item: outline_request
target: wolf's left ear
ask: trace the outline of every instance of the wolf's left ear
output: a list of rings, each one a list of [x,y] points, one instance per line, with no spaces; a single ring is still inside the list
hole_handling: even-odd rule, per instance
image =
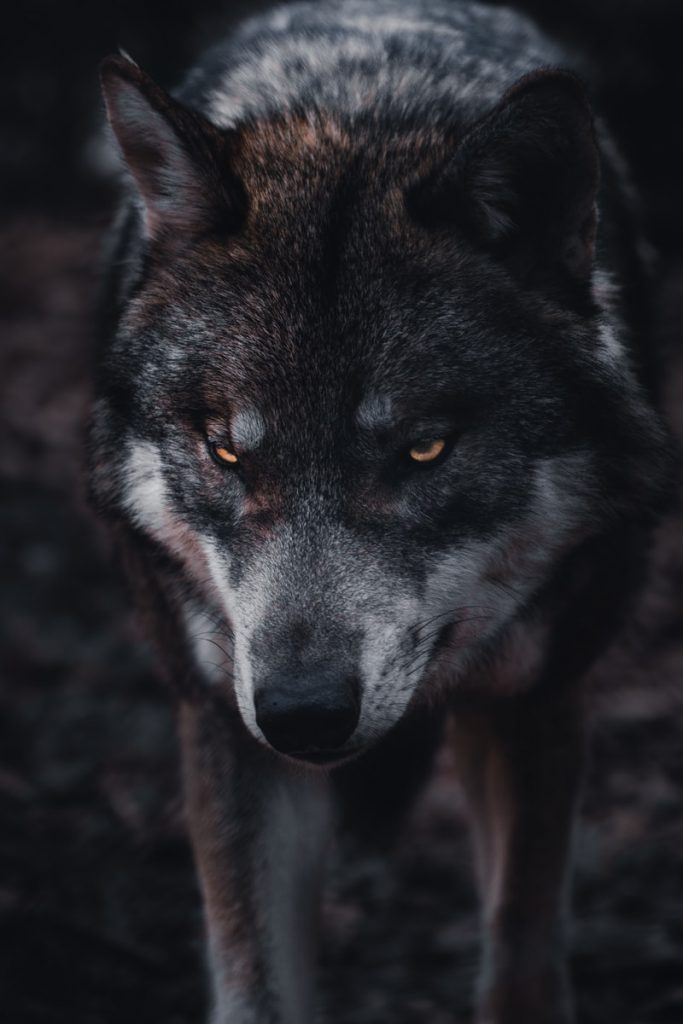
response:
[[[571,72],[551,69],[528,73],[505,94],[500,103],[465,134],[448,164],[414,189],[408,200],[419,218],[433,224],[457,223],[477,245],[511,261],[528,276],[562,273],[578,281],[588,280],[593,259],[596,223],[596,197],[599,181],[599,158],[592,113],[582,84]]]
[[[199,114],[183,106],[164,91],[131,60],[122,56],[111,56],[104,60],[100,69],[103,92],[110,124],[143,203],[144,231],[148,239],[168,238],[197,231],[212,225],[234,226],[243,212],[244,194],[239,182],[230,173],[231,135],[221,131]]]

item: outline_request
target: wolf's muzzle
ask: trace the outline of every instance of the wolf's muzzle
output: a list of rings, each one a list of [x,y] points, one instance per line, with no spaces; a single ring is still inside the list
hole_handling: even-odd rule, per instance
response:
[[[340,749],[353,733],[359,720],[360,708],[360,691],[358,680],[353,676],[341,675],[331,670],[318,670],[295,674],[276,674],[267,679],[258,689],[254,699],[257,724],[270,745],[279,752],[304,760],[323,762]]]

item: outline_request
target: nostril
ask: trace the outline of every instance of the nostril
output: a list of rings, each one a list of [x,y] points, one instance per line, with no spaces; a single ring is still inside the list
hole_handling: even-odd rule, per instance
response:
[[[331,712],[326,711],[319,716],[317,724],[317,743],[320,748],[329,749],[341,746],[348,738],[355,728],[358,720],[358,710],[355,702],[347,707],[338,709]]]
[[[329,752],[342,747],[356,728],[360,715],[359,688],[356,679],[331,679],[326,673],[312,677],[275,677],[267,681],[255,694],[255,707],[257,724],[270,744],[280,752],[297,755]]]

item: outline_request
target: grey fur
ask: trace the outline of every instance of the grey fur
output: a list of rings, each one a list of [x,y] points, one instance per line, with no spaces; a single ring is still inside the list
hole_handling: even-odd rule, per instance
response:
[[[114,233],[106,336],[100,361],[91,442],[92,494],[120,537],[180,707],[189,815],[208,917],[214,993],[213,1024],[308,1024],[314,1013],[310,987],[314,889],[323,855],[329,797],[358,771],[357,807],[370,798],[370,768],[397,750],[399,768],[411,762],[401,745],[424,718],[438,722],[456,708],[456,749],[471,806],[480,870],[487,940],[479,1024],[570,1024],[572,1012],[562,955],[566,863],[582,765],[578,681],[615,629],[637,583],[650,532],[671,481],[667,433],[643,372],[647,342],[632,313],[646,283],[617,156],[564,55],[528,21],[510,10],[464,3],[347,1],[284,6],[247,22],[203,57],[172,99],[123,57],[108,61],[102,74],[112,127],[131,173],[131,191]],[[293,693],[296,722],[314,720],[319,734],[277,743],[269,728]],[[344,698],[357,716],[342,740],[317,740]],[[433,464],[416,465],[409,451],[436,438],[445,442]],[[231,467],[216,458],[216,443],[236,452]],[[306,904],[295,941],[295,894]],[[396,802],[392,790],[379,798],[380,810]],[[547,822],[544,847],[533,842]]]

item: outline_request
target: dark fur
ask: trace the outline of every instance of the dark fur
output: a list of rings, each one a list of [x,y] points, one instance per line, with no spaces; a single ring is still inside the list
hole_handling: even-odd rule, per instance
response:
[[[216,1022],[306,1024],[310,997],[287,988],[311,950],[276,929],[268,914],[274,866],[266,836],[290,790],[317,807],[330,780],[338,782],[350,809],[399,807],[411,789],[405,751],[415,749],[426,766],[448,706],[456,708],[455,748],[471,803],[488,939],[480,1002],[480,1024],[566,1024],[573,1018],[562,956],[566,858],[581,774],[582,730],[577,680],[613,634],[640,579],[650,532],[670,483],[670,453],[653,386],[646,322],[647,284],[621,168],[603,126],[596,129],[584,88],[557,50],[520,17],[467,4],[302,6],[250,22],[204,57],[172,100],[125,58],[110,58],[102,70],[109,115],[135,185],[114,238],[92,438],[92,490],[121,538],[152,630],[180,701],[192,829],[212,940]],[[477,605],[468,601],[410,629],[383,670],[415,686],[400,725],[365,757],[326,776],[301,771],[257,742],[243,724],[233,690],[232,626],[197,538],[230,556],[230,587],[247,589],[264,550],[280,560],[269,584],[277,592],[248,639],[256,696],[287,677],[314,689],[323,665],[358,678],[365,619],[382,600],[353,567],[360,552],[408,594],[428,593],[433,567],[465,545],[492,543],[508,534],[515,539],[487,570],[489,592],[525,589],[509,618],[475,644]],[[163,461],[164,507],[175,523],[146,523],[131,498],[131,438]],[[267,411],[268,443],[245,452],[236,473],[211,463],[204,433],[221,441],[245,406]],[[200,606],[223,656],[221,685],[206,683],[191,646],[184,614]],[[539,466],[563,468],[552,484],[572,508],[556,526],[532,519],[526,533],[514,532],[537,500]],[[401,454],[415,442],[435,435],[450,439],[439,469],[415,467]],[[295,868],[316,843],[294,815],[287,833]],[[379,392],[393,398],[389,420],[377,409],[358,424],[358,404]],[[307,893],[296,919],[314,914],[312,875],[302,875],[289,888]],[[413,30],[362,22],[377,15],[413,19]],[[606,270],[617,280],[617,296],[605,300],[597,276]],[[470,642],[465,669],[450,672],[451,661]],[[339,763],[368,744],[364,741],[339,751]],[[621,352],[614,353],[601,332],[606,322]],[[281,920],[293,920],[285,885]],[[360,678],[360,701],[373,702]]]

